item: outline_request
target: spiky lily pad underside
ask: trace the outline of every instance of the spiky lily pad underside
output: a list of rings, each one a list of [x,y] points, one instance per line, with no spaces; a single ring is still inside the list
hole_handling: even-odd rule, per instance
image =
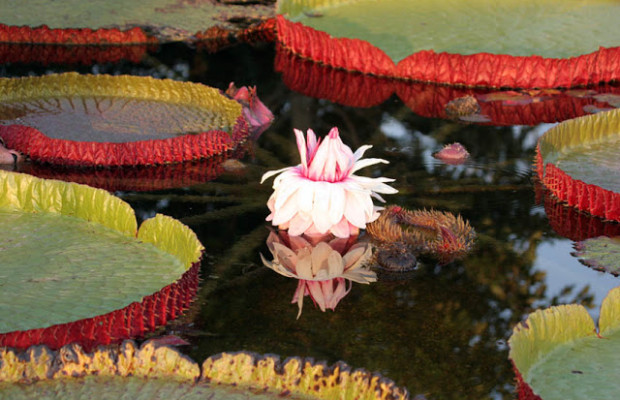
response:
[[[337,103],[355,107],[371,107],[382,103],[395,94],[415,113],[422,116],[434,118],[450,118],[445,106],[455,99],[471,96],[477,99],[480,109],[479,114],[487,119],[481,122],[496,125],[536,125],[544,122],[552,123],[590,114],[588,110],[595,110],[613,107],[607,100],[616,96],[620,89],[617,85],[603,85],[590,87],[585,89],[567,90],[548,89],[542,90],[501,90],[457,87],[382,78],[366,74],[354,73],[310,61],[290,52],[281,46],[276,47],[275,70],[282,73],[282,80],[290,88],[307,96],[327,99]]]
[[[614,110],[563,122],[548,131],[538,140],[536,160],[538,176],[546,187],[558,198],[579,209],[610,220],[620,221],[620,177],[617,173],[620,167],[620,155],[618,151],[620,142],[620,110]]]
[[[378,243],[379,251],[384,247],[391,252],[395,251],[393,245],[402,244],[400,252],[406,252],[407,247],[412,254],[428,254],[438,258],[443,263],[447,263],[463,256],[472,249],[475,242],[476,235],[475,231],[465,219],[450,213],[433,210],[408,210],[399,206],[390,206],[383,210],[378,219],[367,225],[367,232],[372,239]]]
[[[205,158],[231,150],[248,137],[248,125],[241,113],[241,105],[223,95],[216,89],[199,84],[130,76],[86,75],[68,73],[38,77],[0,79],[0,134],[7,146],[28,155],[32,160],[59,164],[101,166],[163,164]]]
[[[615,399],[620,391],[620,384],[616,378],[620,372],[620,354],[617,350],[620,343],[620,287],[610,291],[601,307],[597,333],[594,323],[586,309],[579,305],[564,305],[534,312],[526,320],[515,328],[509,341],[510,347],[510,357],[517,371],[520,399],[542,399],[546,400],[561,399]]]
[[[370,0],[345,1],[321,0],[310,1],[290,0],[280,2],[279,12],[288,14],[286,18],[278,16],[277,39],[281,45],[302,57],[338,68],[381,76],[458,85],[476,86],[538,88],[565,87],[610,81],[618,78],[620,65],[619,28],[608,29],[604,23],[597,28],[585,22],[606,20],[616,27],[615,17],[620,10],[617,3],[603,0],[594,2],[547,0],[534,2],[506,1],[489,6],[486,1],[462,2],[451,0],[412,2],[393,0],[378,2]]]
[[[0,348],[0,398],[26,399],[35,394],[37,398],[51,399],[96,398],[168,399],[172,398],[197,399],[274,399],[285,398],[308,399],[353,399],[368,400],[409,398],[406,389],[395,386],[393,382],[380,376],[361,370],[352,370],[343,362],[329,368],[324,364],[292,357],[283,363],[275,356],[260,356],[249,353],[224,353],[210,357],[201,366],[173,349],[147,342],[139,348],[130,340],[117,347],[100,348],[92,353],[86,353],[78,346],[69,344],[55,353],[42,346],[33,347],[22,353]]]
[[[138,229],[134,213],[129,205],[105,191],[80,185],[39,179],[28,175],[0,171],[0,248],[2,252],[0,275],[4,275],[0,301],[0,344],[23,348],[33,344],[44,343],[56,348],[74,340],[89,345],[114,341],[140,334],[168,320],[187,307],[197,286],[196,270],[203,249],[192,231],[177,221],[161,215],[146,221]]]
[[[114,0],[102,2],[85,2],[78,0],[57,0],[53,2],[42,0],[34,0],[27,2],[4,2],[0,7],[0,42],[17,43],[61,43],[74,45],[93,44],[123,44],[180,41],[192,41],[200,38],[203,32],[215,27],[233,32],[239,29],[233,21],[242,19],[249,23],[261,21],[274,16],[273,6],[254,4],[233,4],[202,0],[189,2],[170,0],[151,0],[147,3],[129,4],[122,0]]]

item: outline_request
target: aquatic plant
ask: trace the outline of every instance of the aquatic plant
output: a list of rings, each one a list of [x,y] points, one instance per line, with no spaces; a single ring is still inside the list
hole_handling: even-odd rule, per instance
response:
[[[315,304],[323,311],[327,309],[334,310],[337,305],[351,290],[351,282],[368,284],[376,281],[376,274],[369,269],[368,263],[372,255],[372,245],[368,242],[358,242],[358,237],[338,238],[330,235],[320,238],[305,235],[297,236],[289,235],[286,231],[272,232],[267,239],[267,245],[273,257],[273,261],[268,261],[261,253],[261,258],[265,266],[284,276],[300,280],[291,303],[297,303],[299,310],[297,318],[301,316],[304,296],[310,296]]]
[[[383,211],[378,219],[367,226],[367,234],[378,243],[379,252],[384,245],[391,251],[390,247],[395,243],[403,243],[414,253],[424,253],[438,257],[441,262],[446,263],[463,256],[473,247],[476,235],[474,229],[461,217],[450,213],[433,210],[417,210],[411,211],[398,206],[389,206]]]
[[[389,178],[372,178],[354,175],[359,169],[375,164],[388,162],[382,159],[362,159],[363,153],[373,146],[365,145],[354,151],[340,140],[338,128],[333,127],[323,141],[318,140],[310,128],[307,132],[307,142],[302,131],[295,129],[301,164],[265,173],[260,183],[276,175],[273,185],[274,192],[270,197],[267,204],[271,212],[266,220],[282,229],[288,229],[290,235],[323,235],[330,232],[338,237],[345,238],[356,234],[368,224],[378,218],[380,208],[373,205],[372,197],[384,202],[379,194],[392,194],[398,191],[385,184],[394,180]]]
[[[203,247],[190,229],[176,220],[160,214],[143,222],[139,228],[133,209],[126,203],[106,191],[81,185],[37,178],[27,175],[0,170],[0,237],[2,260],[3,289],[0,293],[0,346],[23,348],[36,344],[46,344],[54,349],[74,341],[89,348],[98,344],[106,344],[140,336],[176,317],[189,307],[198,287],[198,273]]]
[[[205,158],[231,151],[248,138],[250,125],[243,114],[253,113],[237,101],[229,98],[216,89],[194,83],[134,76],[80,75],[75,72],[37,77],[11,78],[0,79],[0,98],[2,105],[0,112],[0,135],[8,147],[22,152],[35,161],[57,164],[87,166],[128,166],[166,164]],[[265,109],[260,107],[260,118],[252,128],[264,129],[269,120]],[[250,106],[255,108],[261,104],[254,96]]]
[[[405,400],[410,397],[406,389],[396,386],[394,382],[376,373],[371,373],[361,369],[353,369],[343,362],[339,362],[329,368],[326,363],[298,357],[291,357],[282,362],[278,356],[242,352],[217,354],[207,358],[201,365],[176,350],[153,341],[148,341],[139,346],[134,341],[126,341],[118,346],[100,347],[92,352],[86,352],[78,345],[70,344],[54,352],[44,346],[32,347],[22,352],[0,347],[0,397],[15,399],[43,398],[48,399],[87,398],[99,398],[103,392],[107,398],[120,397],[145,400],[178,398],[189,399],[274,399],[289,398],[361,400]]]
[[[619,371],[616,351],[620,337],[620,288],[614,288],[608,294],[601,306],[597,328],[585,307],[576,304],[562,305],[536,311],[515,327],[509,341],[510,350],[509,355],[514,367],[517,378],[517,389],[520,400],[591,399],[616,399],[618,392],[617,376]]]
[[[620,222],[620,176],[618,172],[619,164],[617,150],[620,139],[620,110],[614,110],[565,121],[548,130],[538,141],[535,160],[537,173],[544,186],[556,197],[572,206],[596,216]]]
[[[448,164],[456,165],[464,163],[469,157],[469,153],[462,144],[456,142],[451,144],[446,145],[438,152],[432,155],[436,158]]]
[[[258,97],[256,87],[245,87],[237,88],[232,81],[225,93],[233,99],[239,102],[243,108],[242,113],[249,125],[250,135],[253,140],[256,140],[269,126],[273,120],[274,117],[272,113],[262,102]]]
[[[544,122],[558,122],[588,114],[590,109],[603,109],[612,105],[604,100],[613,100],[620,89],[616,83],[581,89],[553,90],[503,90],[440,85],[424,82],[396,80],[372,75],[355,73],[334,67],[313,62],[280,46],[276,46],[275,69],[282,73],[282,80],[289,88],[307,96],[329,100],[336,103],[359,108],[376,106],[384,102],[392,95],[398,96],[408,108],[418,115],[433,118],[451,118],[445,106],[456,99],[472,96],[477,100],[480,111],[469,116],[457,117],[460,121],[500,126],[507,125],[534,125]]]
[[[0,137],[0,164],[12,164],[14,165],[24,158],[20,153],[16,151],[11,149],[7,149],[4,144],[4,142]]]
[[[395,0],[380,2],[361,0],[356,1],[286,0],[278,3],[277,28],[277,45],[306,59],[336,68],[384,77],[476,87],[548,88],[577,86],[617,80],[619,75],[618,28],[593,30],[591,26],[585,26],[581,21],[595,19],[615,26],[613,18],[618,12],[617,4],[601,1],[594,5],[567,1],[559,2],[550,0],[532,3],[528,2],[506,1],[491,10],[483,0],[466,4],[450,0],[417,2],[413,13],[409,3]],[[321,18],[313,18],[317,11]]]

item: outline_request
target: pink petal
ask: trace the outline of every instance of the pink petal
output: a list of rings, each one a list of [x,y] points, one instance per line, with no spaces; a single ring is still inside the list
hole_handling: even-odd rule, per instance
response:
[[[290,220],[288,229],[289,235],[294,236],[298,236],[303,234],[309,229],[313,222],[311,214],[307,214],[302,211],[300,211]]]
[[[346,204],[344,214],[345,218],[353,225],[361,229],[364,229],[366,224],[366,216],[367,212],[366,209],[367,198],[370,199],[370,196],[362,192],[354,190],[346,190]],[[371,204],[371,211],[372,209],[372,200],[370,200]]]
[[[306,142],[302,131],[294,128],[294,132],[296,136],[297,145],[301,160],[302,170],[303,175],[307,175],[308,165],[307,155],[308,151],[306,146]]]

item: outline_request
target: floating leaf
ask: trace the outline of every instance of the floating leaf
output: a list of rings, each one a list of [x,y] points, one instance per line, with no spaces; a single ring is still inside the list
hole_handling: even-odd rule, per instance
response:
[[[86,186],[36,178],[22,174],[0,171],[0,240],[2,288],[0,292],[0,344],[22,348],[41,342],[55,348],[74,341],[88,345],[106,343],[140,335],[174,317],[188,306],[197,288],[197,271],[202,249],[194,233],[174,219],[160,215],[145,221],[138,229],[133,210],[128,204],[104,191]]]
[[[539,140],[537,147],[536,163],[538,175],[544,185],[558,198],[579,209],[610,220],[620,221],[620,175],[616,172],[620,171],[620,161],[618,150],[620,143],[620,110],[614,110],[563,122],[546,132]]]
[[[245,18],[250,22],[260,22],[274,15],[273,7],[257,4],[253,5],[210,3],[206,5],[200,2],[180,2],[172,0],[152,0],[145,4],[129,5],[121,0],[114,0],[98,3],[84,2],[77,0],[60,0],[52,2],[41,0],[35,0],[27,3],[3,3],[0,7],[0,41],[12,43],[62,43],[75,45],[94,44],[124,44],[153,42],[190,41],[201,39],[210,28],[218,27],[231,34],[239,30],[231,21],[235,19]]]
[[[43,346],[33,347],[22,353],[7,349],[0,349],[0,398],[27,399],[35,397],[39,399],[122,398],[143,399],[268,399],[293,398],[302,399],[358,399],[363,400],[396,399],[408,399],[408,390],[396,386],[392,381],[381,376],[358,369],[354,370],[341,362],[329,368],[326,364],[298,358],[290,358],[281,363],[277,356],[261,356],[247,352],[224,353],[210,357],[204,361],[201,372],[198,364],[175,350],[152,341],[147,341],[139,348],[130,340],[117,347],[101,347],[92,353],[86,353],[78,345],[67,345],[55,353]]]
[[[477,1],[464,3],[454,0],[418,1],[413,8],[411,3],[394,0],[378,2],[370,0],[349,1],[345,0],[290,0],[279,2],[278,12],[286,15],[277,17],[277,40],[288,50],[305,58],[338,68],[381,76],[459,85],[501,87],[565,87],[610,81],[618,78],[620,28],[615,22],[620,6],[616,3],[602,0],[594,2],[548,0],[535,2],[505,1],[489,6],[487,2]],[[582,21],[601,21],[596,27]]]
[[[542,192],[542,185],[538,182],[536,182],[537,197],[540,194],[544,196],[544,208],[551,227],[557,234],[577,242],[590,238],[601,236],[620,236],[620,224],[612,221],[606,221],[601,218],[582,212],[559,201],[547,191]]]
[[[312,62],[292,53],[282,46],[276,46],[275,70],[282,73],[282,80],[290,88],[307,96],[326,99],[341,104],[356,107],[371,107],[382,103],[395,93],[415,114],[433,118],[449,118],[445,109],[446,104],[455,99],[471,96],[477,99],[480,107],[480,114],[458,118],[470,122],[486,123],[491,121],[493,125],[535,125],[545,122],[552,123],[589,114],[584,110],[584,106],[604,107],[606,103],[599,102],[589,95],[598,93],[593,90],[583,91],[562,91],[558,94],[541,96],[546,100],[535,102],[529,94],[515,91],[500,91],[491,89],[469,88],[396,80],[365,74],[353,73],[340,69]],[[605,85],[596,89],[611,93],[620,91],[619,86]],[[520,99],[529,99],[519,104],[510,101],[516,97]]]
[[[234,149],[248,134],[248,125],[242,115],[242,108],[239,103],[226,97],[216,89],[199,84],[130,76],[84,75],[66,73],[39,77],[9,78],[0,79],[0,135],[9,147],[20,151],[36,161],[73,165],[95,165],[99,166],[164,164],[208,157]]]
[[[574,246],[577,251],[571,254],[578,258],[580,262],[596,270],[608,272],[616,276],[620,275],[620,237],[613,237],[601,236],[599,237],[587,239],[577,243]]]
[[[509,341],[510,349],[509,356],[517,372],[519,399],[538,399],[550,400],[557,399],[615,399],[620,391],[620,385],[616,379],[620,371],[620,364],[617,349],[620,342],[620,287],[611,290],[602,304],[597,332],[593,321],[586,309],[580,305],[563,305],[537,311],[529,315],[526,321],[516,326]]]

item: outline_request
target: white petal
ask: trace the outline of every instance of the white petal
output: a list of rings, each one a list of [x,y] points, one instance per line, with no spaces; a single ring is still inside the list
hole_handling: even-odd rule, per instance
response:
[[[376,158],[367,158],[369,159],[365,159],[355,162],[355,163],[353,167],[349,173],[352,174],[357,171],[368,166],[373,165],[380,163],[383,163],[388,164],[389,162],[385,160]]]
[[[296,136],[297,145],[300,156],[302,168],[304,169],[304,172],[307,172],[307,153],[308,151],[305,139],[303,132],[297,129],[293,129]]]
[[[297,236],[301,235],[308,230],[308,229],[312,224],[312,219],[311,215],[300,211],[290,220],[289,225],[288,231],[289,235],[293,236]]]
[[[312,215],[314,225],[319,233],[325,233],[330,229],[331,225],[328,215],[329,201],[330,196],[329,193],[331,184],[326,182],[315,182],[315,186]]]
[[[353,225],[361,229],[365,228],[367,211],[365,208],[366,199],[371,197],[363,192],[347,190],[346,193],[346,203],[344,215],[347,220]],[[372,210],[372,200],[371,202],[371,212]]]
[[[275,199],[274,208],[276,212],[282,208],[284,204],[288,201],[291,196],[296,197],[296,193],[300,187],[300,182],[287,182],[287,185],[282,185],[276,189],[275,193]]]
[[[330,184],[329,199],[328,214],[330,225],[334,225],[340,222],[344,214],[346,196],[345,195],[345,190],[343,186],[338,184]]]
[[[290,169],[295,167],[287,167],[280,169],[266,172],[263,175],[260,182],[261,184],[267,179],[268,179],[273,176]]]
[[[354,159],[357,161],[358,160],[362,157],[366,150],[367,150],[373,147],[372,145],[363,145],[355,151],[354,155]]]
[[[274,214],[275,214],[273,219],[272,224],[276,226],[289,222],[298,211],[297,204],[297,200],[294,196],[290,196],[287,202],[283,204],[280,208],[275,210]]]
[[[298,190],[297,197],[298,204],[300,211],[307,213],[311,213],[313,205],[314,198],[315,182],[307,180],[300,185]]]

